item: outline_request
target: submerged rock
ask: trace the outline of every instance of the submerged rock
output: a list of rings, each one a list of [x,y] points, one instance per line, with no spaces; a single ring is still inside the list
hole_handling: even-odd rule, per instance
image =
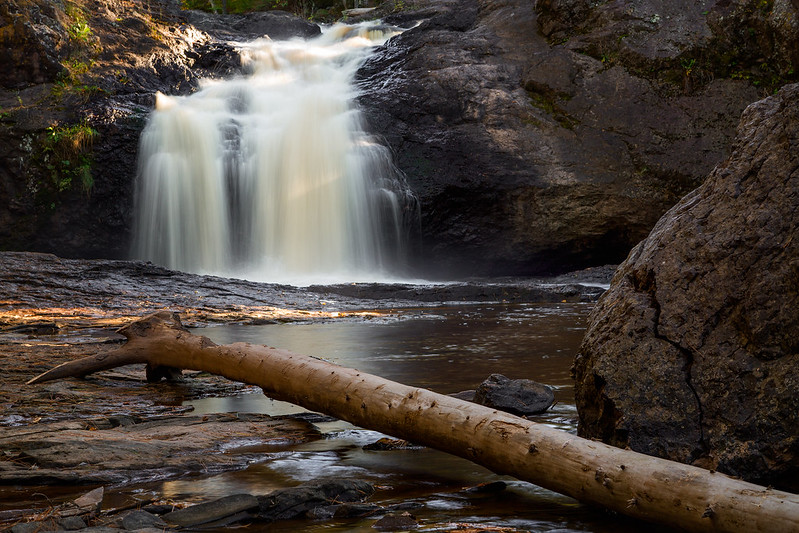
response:
[[[512,380],[500,374],[493,374],[476,388],[473,401],[479,404],[522,416],[536,414],[546,411],[554,402],[554,393],[551,387],[528,379],[520,379]]]
[[[235,516],[244,511],[252,510],[260,506],[257,498],[249,494],[235,494],[212,501],[191,506],[165,514],[160,521],[182,527],[192,527],[219,521],[229,517]]]
[[[241,469],[253,458],[250,452],[236,453],[236,449],[256,443],[302,441],[318,437],[318,431],[308,423],[290,419],[276,419],[265,415],[243,414],[212,414],[201,416],[178,416],[159,418],[125,426],[115,426],[102,420],[82,420],[54,422],[3,428],[0,442],[9,460],[0,463],[0,483],[21,485],[50,484],[122,483],[138,480],[184,476],[193,472],[209,472]]]
[[[404,530],[415,529],[419,527],[419,525],[415,517],[411,514],[407,512],[401,513],[391,513],[381,518],[374,523],[372,527],[380,531],[400,531]]]
[[[259,505],[257,516],[258,520],[273,521],[303,517],[309,512],[319,507],[326,507],[333,504],[361,502],[373,494],[375,490],[373,486],[367,482],[355,480],[337,480],[306,484],[302,486],[276,491],[268,495],[258,497]]]
[[[607,293],[598,304],[574,365],[580,435],[653,455],[704,466],[760,483],[796,491],[799,477],[799,283],[799,93],[799,85],[789,85],[776,95],[751,105],[742,116],[733,154],[712,172],[705,183],[668,212],[620,266]]]

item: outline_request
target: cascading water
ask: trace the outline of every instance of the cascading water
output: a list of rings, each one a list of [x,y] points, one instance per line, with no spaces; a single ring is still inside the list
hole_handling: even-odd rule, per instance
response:
[[[363,130],[359,113],[351,103],[355,94],[354,73],[372,48],[398,32],[371,26],[342,26],[333,26],[316,39],[275,42],[264,39],[240,45],[250,76],[221,81],[206,81],[200,91],[188,97],[157,96],[156,107],[142,135],[136,197],[135,256],[176,270],[237,276],[257,280],[298,284],[381,280],[391,276],[390,269],[402,252],[403,226],[412,198],[398,170],[393,166],[388,149],[370,139]]]

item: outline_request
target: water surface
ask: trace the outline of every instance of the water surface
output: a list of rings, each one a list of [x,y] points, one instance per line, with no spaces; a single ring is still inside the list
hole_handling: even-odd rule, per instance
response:
[[[251,326],[226,326],[197,330],[220,344],[242,341],[275,346],[318,357],[404,383],[446,394],[474,388],[491,373],[501,373],[511,378],[529,378],[552,385],[556,391],[556,406],[536,420],[567,431],[576,431],[576,414],[569,368],[581,340],[591,304],[511,305],[496,304],[396,311],[391,318],[320,323]],[[500,477],[468,461],[426,448],[378,452],[361,449],[384,435],[337,421],[317,423],[327,438],[296,446],[266,450],[265,457],[242,472],[228,473],[199,480],[165,482],[161,488],[167,498],[205,500],[238,492],[260,494],[314,480],[346,478],[370,480],[379,490],[370,500],[386,507],[395,504],[411,505],[423,531],[449,531],[465,525],[511,531],[640,531],[638,523],[585,506],[572,499],[509,477]],[[230,411],[278,414],[302,412],[302,408],[267,399],[253,386],[250,393],[228,398],[208,398],[190,402],[198,413]],[[332,521],[287,522],[248,528],[257,531],[340,531],[371,532],[375,518]],[[473,493],[464,489],[499,480],[509,484],[506,490],[495,493]]]

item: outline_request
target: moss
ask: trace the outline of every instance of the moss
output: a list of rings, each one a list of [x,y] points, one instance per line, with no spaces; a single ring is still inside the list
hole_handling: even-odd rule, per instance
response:
[[[50,179],[49,189],[55,192],[55,196],[66,191],[78,188],[88,195],[93,187],[93,178],[91,172],[93,161],[91,152],[93,143],[99,133],[85,123],[63,126],[56,126],[47,128],[40,140],[39,162],[46,169]]]

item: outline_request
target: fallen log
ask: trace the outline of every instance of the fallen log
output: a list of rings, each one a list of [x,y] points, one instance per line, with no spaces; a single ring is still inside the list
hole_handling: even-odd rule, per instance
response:
[[[161,366],[205,371],[261,387],[266,395],[394,436],[469,459],[499,474],[510,475],[588,503],[594,504],[634,517],[694,531],[799,532],[799,496],[748,483],[714,472],[621,449],[585,439],[493,409],[402,384],[281,349],[242,343],[217,345],[205,337],[194,335],[184,329],[177,314],[163,311],[130,324],[119,331],[129,339],[122,347],[104,354],[68,362],[30,380],[29,384],[76,376],[133,363],[146,363],[156,376]]]

